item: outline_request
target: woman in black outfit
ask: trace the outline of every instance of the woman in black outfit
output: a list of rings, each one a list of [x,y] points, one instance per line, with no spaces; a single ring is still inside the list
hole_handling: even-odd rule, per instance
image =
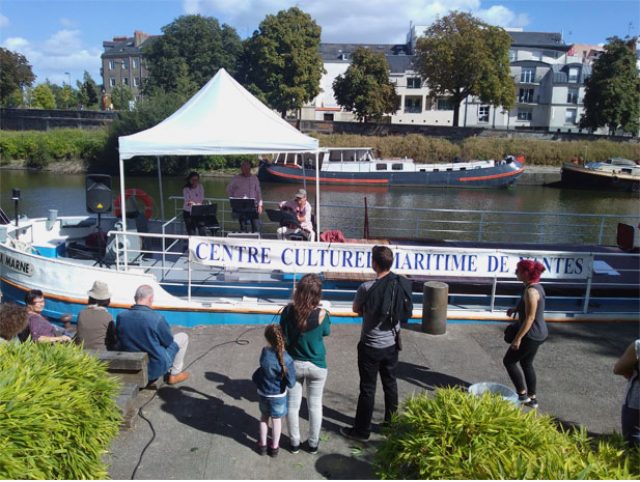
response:
[[[536,395],[536,375],[533,365],[533,361],[538,349],[548,336],[548,329],[544,319],[545,299],[545,290],[539,282],[541,274],[546,270],[540,262],[526,259],[517,263],[516,276],[524,285],[523,293],[517,306],[506,311],[508,316],[518,317],[518,331],[503,359],[503,363],[517,391],[520,403],[524,404],[533,408],[537,408],[538,402]],[[518,362],[523,370],[517,367]]]

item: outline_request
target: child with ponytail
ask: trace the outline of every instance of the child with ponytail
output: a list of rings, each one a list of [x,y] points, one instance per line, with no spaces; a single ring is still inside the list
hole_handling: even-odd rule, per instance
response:
[[[261,352],[260,361],[260,367],[254,372],[252,379],[257,387],[261,415],[258,446],[258,453],[263,456],[268,453],[272,457],[277,457],[279,450],[279,442],[282,430],[282,419],[287,413],[287,388],[292,388],[296,382],[295,368],[293,360],[285,350],[285,342],[280,326],[271,324],[266,327],[264,334],[268,344]],[[267,447],[268,421],[271,420],[272,428],[271,446]]]

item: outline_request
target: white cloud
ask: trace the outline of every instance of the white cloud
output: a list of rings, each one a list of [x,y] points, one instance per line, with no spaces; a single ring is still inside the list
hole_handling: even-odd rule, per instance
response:
[[[76,27],[77,26],[77,22],[71,19],[65,17],[61,17],[63,18],[60,18],[60,23],[63,27],[68,28]]]
[[[0,28],[7,27],[10,23],[9,18],[1,14],[0,15]]]
[[[341,2],[309,0],[183,0],[184,13],[197,13],[213,16],[235,27],[241,36],[248,36],[254,31],[267,14],[274,14],[281,10],[296,6],[309,13],[322,28],[322,40],[326,42],[359,42],[376,43],[403,42],[408,31],[410,22],[419,25],[429,25],[436,19],[445,15],[454,10],[469,12],[492,24],[507,27],[523,27],[529,22],[526,15],[515,12],[504,6],[496,5],[486,9],[482,9],[480,0],[342,0]]]

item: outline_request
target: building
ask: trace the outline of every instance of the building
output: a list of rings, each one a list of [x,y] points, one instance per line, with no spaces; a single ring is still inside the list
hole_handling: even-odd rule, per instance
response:
[[[111,95],[112,90],[119,85],[130,87],[136,100],[140,99],[142,84],[148,75],[141,49],[156,37],[136,30],[133,37],[115,37],[110,41],[103,41],[104,52],[101,56],[102,65],[101,72],[104,87],[106,94]]]
[[[459,119],[460,126],[487,127],[509,129],[523,128],[550,131],[577,131],[582,109],[582,100],[584,96],[584,81],[591,74],[590,65],[600,50],[598,46],[564,45],[561,33],[535,32],[525,32],[521,30],[511,30],[512,45],[510,50],[511,72],[516,84],[516,106],[509,111],[480,102],[478,98],[470,97],[461,105]],[[427,27],[412,25],[405,44],[321,44],[320,48],[326,72],[321,79],[321,92],[302,112],[303,119],[320,120],[353,121],[353,115],[342,110],[335,100],[332,87],[333,80],[348,69],[351,55],[356,48],[363,47],[385,54],[390,70],[389,74],[401,99],[399,110],[391,116],[390,121],[397,124],[452,125],[453,119],[452,105],[447,97],[433,97],[413,65],[415,48],[418,37]]]

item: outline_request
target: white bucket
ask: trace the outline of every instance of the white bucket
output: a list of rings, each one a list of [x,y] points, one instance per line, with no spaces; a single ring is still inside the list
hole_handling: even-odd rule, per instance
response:
[[[488,392],[499,395],[503,398],[517,405],[519,405],[517,392],[508,387],[499,383],[489,382],[480,382],[472,385],[468,388],[468,392],[479,397],[484,393]]]

